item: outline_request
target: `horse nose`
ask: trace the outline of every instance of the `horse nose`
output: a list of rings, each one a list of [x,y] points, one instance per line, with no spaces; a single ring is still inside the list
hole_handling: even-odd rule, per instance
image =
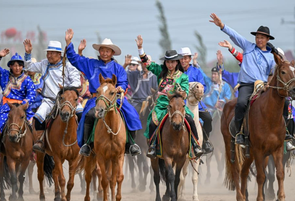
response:
[[[16,142],[17,138],[17,136],[15,135],[9,135],[9,140],[12,142]]]
[[[181,126],[183,125],[179,124],[173,122],[172,125],[174,129],[175,130],[179,130],[177,131],[181,130]]]
[[[66,121],[66,119],[67,121],[70,115],[70,113],[68,112],[62,112],[61,115],[62,120]]]
[[[102,108],[97,108],[96,111],[97,116],[96,114],[97,118],[103,118],[104,114],[104,109]]]

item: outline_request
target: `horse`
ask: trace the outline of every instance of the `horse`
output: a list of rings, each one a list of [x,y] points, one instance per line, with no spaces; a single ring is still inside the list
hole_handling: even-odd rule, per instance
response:
[[[61,89],[58,94],[56,99],[56,103],[51,113],[51,119],[48,127],[45,134],[45,153],[53,157],[54,161],[54,168],[52,172],[55,188],[55,200],[69,201],[71,198],[71,191],[74,185],[74,177],[76,170],[78,162],[79,151],[80,149],[77,143],[77,135],[76,133],[78,125],[75,113],[77,105],[77,101],[79,96],[77,89],[73,87],[66,87],[64,88],[60,86]],[[45,154],[37,152],[38,181],[39,180],[40,193],[39,196],[40,200],[44,200],[45,198],[43,186],[44,174],[43,168],[44,164],[44,158]],[[67,160],[69,164],[69,178],[67,184],[67,193],[65,196],[65,179],[62,166],[65,160]]]
[[[204,87],[201,83],[197,82],[189,82],[190,85],[188,97],[186,104],[189,109],[193,112],[194,116],[194,121],[197,128],[198,135],[199,139],[199,144],[202,148],[203,141],[203,138],[202,127],[199,120],[199,109],[198,105],[204,94]],[[193,188],[193,200],[195,201],[199,201],[197,188],[198,182],[198,170],[200,162],[200,159],[199,159],[191,162],[191,163],[193,170],[192,176]],[[184,192],[185,176],[186,178],[189,163],[189,159],[187,158],[180,175],[180,181],[178,189],[178,200],[185,200],[184,196]]]
[[[28,102],[23,105],[8,103],[10,110],[8,115],[8,119],[2,133],[2,140],[4,148],[4,155],[1,154],[0,161],[1,165],[0,170],[1,195],[0,200],[5,201],[5,192],[4,194],[5,181],[9,182],[8,183],[8,187],[10,184],[12,188],[12,193],[9,198],[9,200],[24,200],[23,195],[23,186],[25,178],[25,172],[29,164],[30,158],[32,152],[33,140],[32,128],[26,118],[26,110],[29,104]],[[19,182],[19,188],[17,183],[17,179]],[[6,181],[4,177],[8,178]],[[18,193],[18,199],[16,194],[16,193]]]
[[[163,125],[161,133],[162,151],[162,159],[158,158],[152,159],[151,157],[151,163],[154,173],[154,181],[156,188],[156,201],[161,201],[160,194],[159,186],[160,180],[160,172],[166,183],[166,191],[163,200],[169,200],[171,196],[171,201],[177,201],[177,191],[180,180],[180,175],[182,168],[185,163],[187,154],[189,150],[189,134],[184,124],[185,116],[185,104],[184,100],[186,96],[185,92],[181,91],[177,91],[173,94],[167,94],[169,100],[169,104],[167,108],[169,116]],[[174,166],[176,168],[175,175],[173,170]]]
[[[285,200],[284,184],[284,171],[282,163],[283,159],[284,141],[286,131],[283,116],[283,110],[285,97],[290,96],[295,99],[295,80],[294,67],[295,61],[289,62],[281,59],[280,55],[273,53],[277,66],[273,77],[269,84],[269,86],[251,106],[247,114],[248,124],[244,124],[245,131],[249,132],[250,146],[249,157],[243,159],[243,153],[239,145],[234,146],[234,138],[229,131],[229,125],[234,115],[234,110],[237,100],[238,99],[234,99],[225,104],[221,120],[221,129],[224,139],[226,151],[226,170],[225,185],[231,190],[236,189],[236,198],[238,201],[242,201],[246,200],[247,180],[251,163],[255,158],[255,164],[257,171],[256,179],[258,184],[258,188],[257,201],[262,201],[264,198],[263,186],[265,179],[265,170],[269,155],[273,156],[277,172],[276,173],[278,184],[278,200],[283,201]],[[235,155],[231,155],[231,151],[234,151],[235,148],[237,153]],[[239,184],[240,176],[241,178],[241,189]]]
[[[140,111],[139,112],[140,119],[142,124],[142,129],[137,132],[135,141],[141,148],[142,152],[143,153],[134,157],[130,155],[127,155],[128,162],[131,179],[131,186],[134,190],[136,187],[135,179],[134,175],[135,167],[135,163],[137,164],[139,176],[138,179],[138,189],[140,192],[144,192],[146,187],[148,174],[150,171],[150,169],[146,155],[146,153],[148,149],[148,145],[145,137],[144,136],[144,132],[146,129],[146,124],[148,116],[150,112],[153,108],[157,98],[157,91],[152,88],[151,91],[151,95],[147,97],[145,101],[142,102],[142,106]],[[153,185],[151,180],[150,190],[152,190]]]
[[[211,141],[214,148],[214,149],[213,153],[206,156],[206,164],[207,170],[205,184],[209,184],[210,183],[211,175],[211,164],[212,156],[214,156],[217,162],[218,176],[217,180],[219,181],[223,178],[224,174],[224,172],[223,174],[225,164],[224,163],[225,148],[223,142],[222,144],[223,138],[220,129],[220,121],[222,113],[221,111],[217,110],[213,113],[212,117],[213,115],[212,125],[214,125],[210,136],[210,141]]]
[[[124,178],[123,171],[124,156],[126,140],[126,128],[117,106],[117,91],[116,86],[117,82],[117,78],[114,74],[110,80],[110,78],[104,79],[100,73],[99,78],[100,87],[97,90],[96,95],[97,99],[95,108],[96,112],[96,117],[98,120],[95,126],[94,145],[93,151],[95,154],[95,158],[99,165],[101,172],[101,182],[103,190],[103,201],[108,201],[108,188],[110,185],[111,193],[111,199],[114,200],[120,201],[122,197],[121,193],[122,183]],[[90,201],[89,191],[89,187],[91,179],[91,169],[85,169],[85,178],[87,187],[84,199],[86,201]],[[117,183],[117,193],[114,191]],[[121,105],[123,102],[121,98]]]

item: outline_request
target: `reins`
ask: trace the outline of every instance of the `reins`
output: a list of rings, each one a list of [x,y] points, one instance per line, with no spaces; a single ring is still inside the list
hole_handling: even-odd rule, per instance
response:
[[[24,137],[27,131],[26,120],[24,120],[22,125],[20,127],[18,124],[14,123],[9,124],[8,128],[7,129],[7,133],[9,137],[12,137],[10,132],[12,131],[16,131],[17,133],[16,142],[18,143],[22,137]],[[19,129],[11,129],[12,126],[15,126]],[[24,130],[21,134],[21,131],[23,128],[24,127],[26,128]]]

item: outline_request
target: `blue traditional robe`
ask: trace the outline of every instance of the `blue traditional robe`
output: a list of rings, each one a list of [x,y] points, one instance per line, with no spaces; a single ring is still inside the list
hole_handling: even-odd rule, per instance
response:
[[[27,120],[31,119],[32,118],[34,114],[30,106],[35,99],[36,93],[34,84],[30,77],[26,75],[23,73],[18,77],[14,77],[9,71],[0,67],[0,82],[1,88],[3,92],[3,97],[23,101],[22,104],[27,103],[23,100],[25,99],[29,102],[29,106],[27,110],[26,109],[26,114]],[[1,100],[0,109],[0,131],[2,132],[4,125],[8,118],[8,114],[10,110],[10,109],[7,103],[3,104],[3,100]]]
[[[79,55],[75,53],[73,44],[71,42],[67,48],[67,57],[70,62],[74,66],[80,71],[84,73],[89,82],[89,90],[91,93],[95,93],[97,88],[100,86],[99,79],[99,73],[105,78],[112,78],[113,73],[117,78],[117,83],[116,87],[120,86],[125,91],[128,85],[127,76],[126,72],[122,66],[113,60],[106,64],[101,60],[94,59],[90,59]],[[142,129],[141,123],[138,114],[133,106],[128,102],[125,97],[121,110],[124,116],[126,123],[128,131],[133,131]],[[79,124],[77,133],[78,141],[79,146],[82,146],[83,139],[83,135],[85,116],[91,108],[95,107],[95,103],[96,97],[89,100],[86,104]],[[120,100],[117,100],[117,104],[120,104]]]
[[[42,91],[44,84],[44,80],[43,82],[42,74],[36,73],[33,78],[31,78],[34,84],[36,92],[36,97],[34,101],[31,106],[31,107],[33,110],[35,109],[39,109],[37,108],[41,105],[43,98],[42,94],[37,92],[37,89],[41,89]]]

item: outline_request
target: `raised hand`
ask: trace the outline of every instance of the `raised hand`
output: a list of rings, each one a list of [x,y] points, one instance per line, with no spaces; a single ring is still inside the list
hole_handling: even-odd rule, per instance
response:
[[[82,53],[86,46],[86,40],[84,39],[82,40],[81,41],[78,48],[78,54],[81,55],[82,55]]]
[[[5,57],[8,53],[9,55],[9,49],[6,48],[0,51],[0,57]]]
[[[74,33],[72,29],[68,29],[65,33],[65,39],[67,46],[70,44],[73,37]]]
[[[139,50],[140,49],[142,48],[143,40],[142,36],[140,34],[139,36],[138,34],[137,39],[135,39],[136,42]]]
[[[213,19],[212,20],[208,20],[213,23],[214,23],[214,24],[222,29],[223,29],[224,25],[218,16],[214,13],[213,13],[209,16]]]
[[[23,43],[24,45],[25,51],[27,54],[31,54],[32,49],[33,49],[31,42],[29,39],[25,39]]]
[[[232,45],[230,44],[231,43],[226,40],[225,40],[223,41],[222,41],[218,43],[221,47],[225,47],[229,49],[230,51],[232,49]]]
[[[127,54],[125,57],[125,61],[123,65],[124,69],[128,66],[131,62],[132,55]]]
[[[193,65],[196,66],[197,66],[197,63],[198,53],[194,53],[192,60],[193,58]]]
[[[222,65],[223,63],[223,56],[220,50],[218,50],[216,54],[217,55],[218,65]]]

